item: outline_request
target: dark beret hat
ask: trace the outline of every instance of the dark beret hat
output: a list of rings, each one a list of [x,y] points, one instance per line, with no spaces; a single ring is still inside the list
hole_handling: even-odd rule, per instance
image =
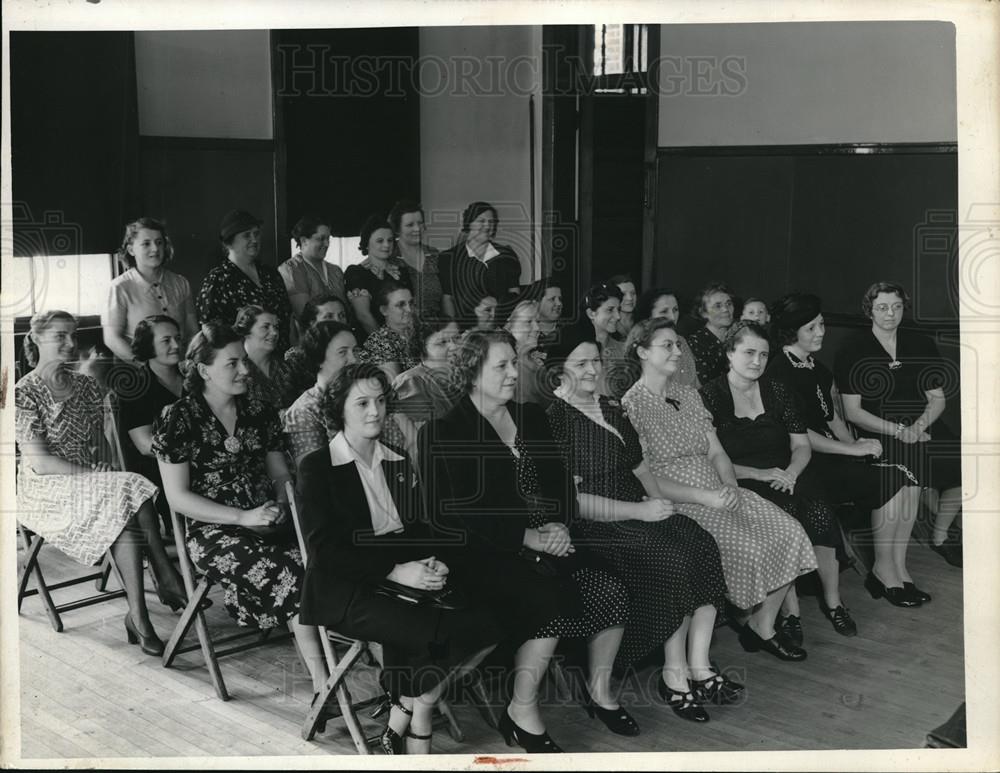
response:
[[[771,310],[771,324],[777,330],[795,331],[815,318],[821,313],[821,300],[818,296],[811,294],[794,293],[785,296],[775,302]]]
[[[573,351],[584,342],[597,343],[595,330],[588,318],[579,323],[563,326],[558,329],[556,341],[545,346],[543,350],[546,354],[546,364],[561,363],[566,360]]]
[[[255,227],[262,225],[262,221],[250,213],[243,210],[235,209],[226,214],[223,219],[220,226],[220,241],[227,242],[235,235]]]

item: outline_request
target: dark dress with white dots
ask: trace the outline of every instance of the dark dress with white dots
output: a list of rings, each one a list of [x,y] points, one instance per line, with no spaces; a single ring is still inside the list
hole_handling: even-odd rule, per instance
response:
[[[790,434],[805,434],[807,429],[795,405],[792,392],[782,383],[763,376],[757,381],[764,412],[754,418],[736,416],[731,389],[727,376],[723,375],[701,387],[700,393],[706,406],[710,410],[719,440],[733,464],[761,469],[778,468],[785,469],[791,461]],[[751,490],[779,506],[801,523],[814,546],[836,547],[840,542],[834,505],[828,496],[826,485],[811,462],[798,476],[793,494],[771,488],[770,482],[743,478],[737,479],[740,486]]]
[[[687,336],[687,344],[693,356],[698,380],[701,384],[705,384],[728,371],[728,363],[724,346],[721,340],[709,330],[706,325]],[[675,379],[676,383],[681,383],[679,379]]]
[[[659,523],[634,520],[603,522],[582,518],[573,523],[574,544],[600,555],[621,579],[629,592],[629,620],[617,659],[617,668],[624,669],[646,656],[651,650],[662,645],[696,609],[708,605],[723,607],[726,589],[718,546],[712,536],[686,515],[677,513]],[[557,399],[546,412],[555,438],[563,451],[580,493],[624,502],[641,502],[646,492],[633,472],[643,461],[639,438],[618,404],[602,396],[599,403],[605,421],[616,431],[608,430],[562,399]]]

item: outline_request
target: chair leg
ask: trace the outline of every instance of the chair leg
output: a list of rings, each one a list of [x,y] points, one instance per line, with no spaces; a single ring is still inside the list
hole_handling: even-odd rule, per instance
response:
[[[105,592],[107,589],[107,584],[111,574],[112,569],[110,553],[106,553],[102,561],[99,572],[101,572],[95,581],[95,587],[98,591]]]
[[[573,691],[560,661],[553,657],[550,661],[548,673],[552,678],[557,690],[558,697],[564,701],[569,701],[573,700]]]
[[[451,707],[443,697],[437,704],[437,709],[447,721],[450,735],[455,742],[459,743],[463,742],[465,737],[460,725]]]
[[[326,635],[325,630],[321,629],[320,634],[326,660],[330,675],[306,715],[302,729],[302,739],[309,741],[315,736],[324,709],[330,697],[334,692],[345,723],[359,754],[369,754],[368,743],[355,712],[350,694],[345,683],[346,675],[365,651],[365,645],[359,641],[354,642],[339,662],[332,645]]]
[[[196,612],[195,619],[195,627],[205,662],[208,669],[213,686],[218,697],[222,702],[230,699],[212,643],[204,617],[203,612],[195,605]]]
[[[27,551],[27,560],[21,582],[19,584],[18,611],[20,611],[21,602],[26,594],[28,578],[33,575],[37,588],[37,594],[40,598],[54,632],[60,633],[65,630],[56,605],[51,596],[40,567],[38,560],[38,554],[44,542],[43,538],[37,534],[32,540],[23,528],[19,528],[24,546]]]
[[[498,720],[495,711],[482,681],[477,672],[473,675],[473,679],[467,686],[479,712],[488,726],[492,729],[498,729]]]

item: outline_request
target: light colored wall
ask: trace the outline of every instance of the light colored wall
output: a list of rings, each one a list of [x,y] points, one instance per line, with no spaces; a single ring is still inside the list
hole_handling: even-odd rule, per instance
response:
[[[541,211],[541,26],[505,26],[501,27],[425,27],[420,30],[421,83],[420,128],[422,202],[429,221],[429,236],[436,246],[450,246],[458,232],[462,210],[473,200],[486,200],[498,207],[500,222],[497,241],[512,245],[522,260],[522,284],[537,278],[540,269],[530,262],[529,94],[535,93],[536,139],[536,225]],[[540,263],[540,240],[536,227],[536,264]]]
[[[932,142],[956,140],[955,32],[952,23],[927,21],[884,22],[662,25],[661,34],[659,146],[687,146],[877,142]],[[706,57],[701,65],[690,57]],[[700,67],[704,77],[695,76]]]
[[[150,136],[200,137],[252,139],[272,139],[272,113],[269,34],[267,30],[228,30],[224,31],[148,31],[135,33],[139,123],[140,134]]]

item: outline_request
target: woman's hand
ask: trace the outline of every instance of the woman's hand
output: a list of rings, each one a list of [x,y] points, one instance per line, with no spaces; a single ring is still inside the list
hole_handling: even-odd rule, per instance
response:
[[[706,492],[704,504],[709,507],[733,511],[736,510],[739,504],[739,493],[736,487],[729,486],[724,486],[718,490]]]
[[[423,590],[440,590],[444,587],[446,580],[446,574],[440,574],[428,566],[426,562],[435,560],[431,558],[420,561],[412,561],[396,565],[386,578],[390,580],[414,589]]]
[[[656,522],[665,520],[675,513],[674,503],[669,500],[660,498],[647,498],[637,504],[637,510],[636,519],[645,522]]]
[[[564,524],[557,522],[548,522],[537,529],[540,540],[540,551],[559,557],[565,556],[576,551],[571,542],[569,530]]]
[[[912,444],[918,442],[925,442],[925,439],[920,438],[922,435],[926,436],[927,434],[912,426],[906,426],[901,430],[897,436],[900,441],[906,444]]]
[[[271,534],[278,523],[281,516],[281,511],[276,502],[270,500],[257,508],[243,511],[239,521],[239,525],[259,534]]]
[[[422,563],[430,570],[441,576],[446,576],[450,570],[444,563],[438,560],[433,556],[420,560],[420,563]]]
[[[772,475],[770,482],[771,488],[780,491],[784,491],[789,494],[793,494],[797,479],[797,474],[787,471],[789,470],[775,469]]]
[[[109,472],[114,470],[110,463],[103,461],[99,461],[92,464],[90,469],[95,472]]]
[[[873,456],[877,458],[882,456],[883,449],[881,442],[876,439],[864,438],[858,438],[853,442],[852,447],[856,456]]]

